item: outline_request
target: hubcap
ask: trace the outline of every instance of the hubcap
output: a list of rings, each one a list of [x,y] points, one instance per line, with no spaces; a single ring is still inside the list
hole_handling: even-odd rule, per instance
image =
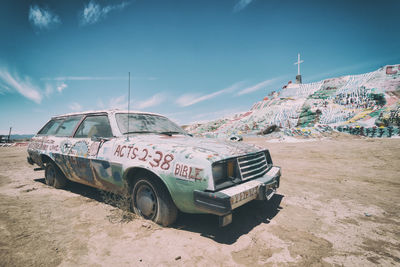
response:
[[[157,206],[157,201],[156,196],[152,189],[149,185],[145,184],[140,184],[136,192],[136,207],[145,218],[148,218],[152,219],[156,214]]]

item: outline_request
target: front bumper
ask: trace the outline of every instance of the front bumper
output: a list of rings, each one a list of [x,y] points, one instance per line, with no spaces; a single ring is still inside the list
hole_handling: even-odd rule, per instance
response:
[[[276,190],[279,186],[281,173],[280,167],[274,166],[262,177],[216,192],[207,192],[196,190],[194,192],[194,202],[197,208],[207,213],[223,216],[232,212],[232,210],[245,204],[255,199],[260,200],[270,199],[275,194]]]

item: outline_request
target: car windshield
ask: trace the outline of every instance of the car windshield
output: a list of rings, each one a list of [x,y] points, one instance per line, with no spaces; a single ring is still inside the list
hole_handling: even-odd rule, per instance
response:
[[[122,134],[135,133],[154,133],[171,135],[176,134],[188,134],[184,130],[174,123],[168,119],[164,117],[156,115],[146,114],[129,114],[129,131],[128,128],[128,113],[117,113],[116,116],[116,120],[119,128]]]

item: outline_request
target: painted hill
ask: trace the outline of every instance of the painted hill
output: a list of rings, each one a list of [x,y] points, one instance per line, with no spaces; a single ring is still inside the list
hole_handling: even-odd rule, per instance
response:
[[[275,125],[286,135],[312,135],[327,131],[334,130],[369,136],[387,136],[400,135],[399,129],[400,125],[400,65],[390,65],[366,74],[352,75],[328,79],[318,82],[306,84],[288,84],[278,91],[271,93],[262,100],[254,104],[249,111],[202,124],[191,125],[187,130],[193,134],[205,136],[224,136],[234,134],[255,134],[264,132]]]

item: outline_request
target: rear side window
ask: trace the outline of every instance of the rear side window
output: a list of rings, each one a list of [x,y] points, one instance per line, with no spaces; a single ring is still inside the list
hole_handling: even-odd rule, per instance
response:
[[[106,115],[98,115],[96,116],[90,116],[86,117],[79,127],[74,137],[79,138],[90,138],[95,136],[98,137],[113,137],[112,132],[108,118]]]
[[[81,120],[82,116],[73,116],[66,118],[58,128],[58,129],[55,134],[55,136],[68,136],[72,135],[73,132],[80,120]]]
[[[38,135],[54,135],[57,129],[60,125],[62,121],[63,120],[57,119],[59,120],[52,120],[45,125],[39,132]]]

